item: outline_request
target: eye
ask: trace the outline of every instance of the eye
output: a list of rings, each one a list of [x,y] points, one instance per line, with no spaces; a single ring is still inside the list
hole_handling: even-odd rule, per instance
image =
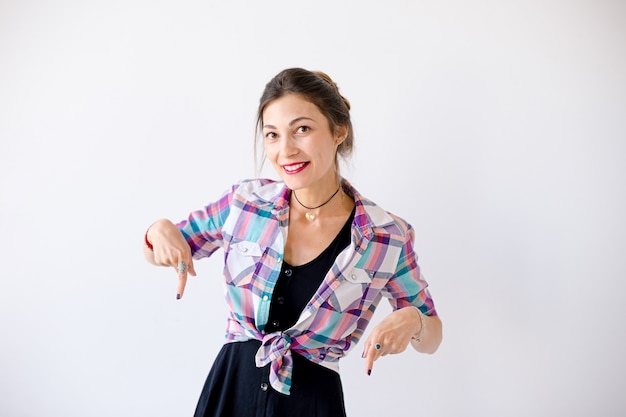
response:
[[[275,132],[270,131],[265,134],[265,138],[269,140],[273,140],[276,139],[277,136]]]
[[[311,129],[307,126],[301,126],[297,128],[296,133],[300,134],[309,132]]]

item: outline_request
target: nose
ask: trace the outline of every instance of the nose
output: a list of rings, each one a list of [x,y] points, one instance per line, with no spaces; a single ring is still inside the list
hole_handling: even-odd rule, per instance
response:
[[[298,153],[297,143],[293,137],[288,135],[289,136],[283,136],[284,139],[281,142],[281,144],[280,151],[282,155],[287,157],[295,155]]]

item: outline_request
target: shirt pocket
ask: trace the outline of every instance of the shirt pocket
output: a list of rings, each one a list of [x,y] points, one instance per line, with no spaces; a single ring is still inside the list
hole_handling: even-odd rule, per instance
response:
[[[341,282],[335,289],[328,302],[338,311],[345,311],[359,308],[366,293],[367,288],[371,282],[371,274],[369,271],[361,269],[353,269],[342,275]]]
[[[225,275],[227,283],[236,286],[244,286],[250,284],[258,265],[261,261],[264,251],[262,247],[255,242],[245,241],[231,242],[225,264]]]

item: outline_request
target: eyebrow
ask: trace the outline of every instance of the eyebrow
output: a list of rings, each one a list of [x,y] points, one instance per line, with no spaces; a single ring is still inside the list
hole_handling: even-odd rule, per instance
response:
[[[311,118],[303,116],[292,120],[289,124],[289,126],[293,126],[293,125],[298,123],[303,120],[309,120],[315,122],[315,120]],[[267,124],[263,126],[263,128],[274,129],[276,129],[276,127],[272,125]]]

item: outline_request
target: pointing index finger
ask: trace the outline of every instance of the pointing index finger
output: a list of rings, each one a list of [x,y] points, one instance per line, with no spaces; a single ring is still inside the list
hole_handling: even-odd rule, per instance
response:
[[[178,277],[179,278],[178,283],[177,294],[176,298],[178,299],[182,298],[186,284],[187,280],[188,270],[188,265],[183,260],[179,260],[177,267]]]
[[[179,279],[178,282],[177,295],[176,299],[181,299],[183,295],[187,280],[187,272],[177,274]]]
[[[370,342],[366,347],[365,354],[364,356],[366,360],[366,371],[368,375],[372,375],[371,374],[375,360],[377,360],[379,355],[379,351],[375,349],[373,345]]]

